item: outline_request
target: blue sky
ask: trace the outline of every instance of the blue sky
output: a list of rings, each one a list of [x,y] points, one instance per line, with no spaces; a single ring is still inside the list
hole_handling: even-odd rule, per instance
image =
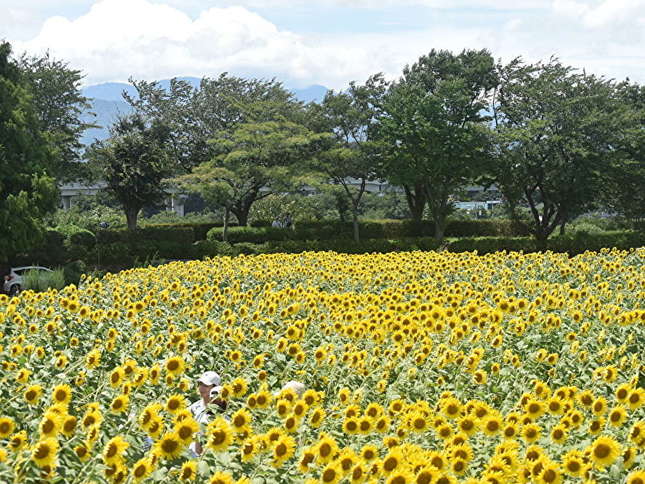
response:
[[[390,78],[396,77],[404,66],[435,47],[458,51],[465,48],[488,48],[495,57],[507,60],[520,55],[532,62],[555,54],[572,65],[611,77],[645,81],[645,0],[224,0],[0,0],[0,37],[12,42],[16,50],[38,53],[48,49],[85,73],[87,84],[108,81],[124,81],[131,77],[150,80],[184,75],[211,76],[227,71],[237,74],[279,78],[297,87],[316,83],[340,89],[351,80],[363,81],[371,74],[382,71]]]

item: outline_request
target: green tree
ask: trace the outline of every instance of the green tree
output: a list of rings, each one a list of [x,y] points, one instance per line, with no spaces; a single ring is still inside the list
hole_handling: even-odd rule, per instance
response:
[[[323,173],[323,182],[340,186],[348,200],[352,216],[354,241],[358,242],[360,238],[358,216],[361,202],[368,181],[376,178],[380,144],[373,141],[371,137],[377,114],[376,108],[386,89],[386,85],[381,74],[371,77],[363,86],[352,82],[347,90],[339,92],[328,91],[321,105],[311,104],[310,113],[315,121],[311,121],[319,131],[332,133],[333,145],[312,159],[312,168]]]
[[[166,186],[164,182],[173,172],[167,147],[169,132],[166,126],[156,121],[149,122],[139,114],[119,118],[112,128],[110,138],[102,142],[95,143],[89,151],[89,158],[97,178],[105,181],[107,185],[106,190],[112,193],[121,205],[126,216],[128,230],[136,230],[138,215],[144,206],[160,204],[166,196]]]
[[[0,225],[3,229],[0,233],[0,260],[9,260],[18,252],[28,250],[40,241],[44,228],[43,217],[55,208],[57,200],[57,190],[53,179],[46,174],[55,155],[55,149],[40,129],[35,108],[30,94],[28,84],[22,75],[16,62],[11,59],[11,45],[3,41],[0,45]]]
[[[321,149],[328,137],[323,134],[315,134],[301,124],[284,118],[280,118],[273,120],[241,123],[231,132],[223,131],[210,141],[218,153],[213,159],[194,168],[191,174],[176,179],[185,189],[201,194],[205,199],[225,207],[226,213],[231,212],[235,215],[240,225],[247,225],[249,212],[253,203],[271,194],[287,191],[298,185],[301,176],[305,176],[303,170],[305,166],[304,162]],[[259,112],[266,112],[260,108]]]
[[[625,111],[621,117],[620,129],[612,133],[614,137],[611,143],[617,150],[604,176],[602,189],[599,194],[602,206],[621,215],[628,220],[636,224],[643,221],[645,214],[645,86],[627,81],[618,84],[617,89],[619,99],[623,104]]]
[[[618,152],[614,142],[623,130],[622,123],[628,111],[619,99],[615,85],[610,81],[580,72],[552,57],[547,63],[527,64],[518,59],[499,67],[500,85],[495,95],[494,114],[499,143],[497,160],[494,167],[495,180],[508,201],[511,215],[518,222],[525,223],[542,249],[546,247],[548,237],[555,229],[581,213],[596,206],[603,182]],[[530,212],[530,221],[522,220],[519,209],[528,204]]]
[[[49,174],[60,180],[75,180],[83,175],[85,164],[80,162],[84,151],[80,139],[85,130],[95,126],[81,121],[81,115],[91,107],[87,99],[82,95],[81,86],[83,76],[80,71],[70,68],[68,64],[60,60],[56,60],[47,53],[41,57],[23,55],[19,60],[19,67],[29,87],[40,130],[44,133],[55,148],[55,156],[48,167]]]
[[[387,148],[382,163],[382,174],[394,184],[403,186],[409,206],[415,220],[420,221],[427,202],[435,225],[435,238],[443,240],[447,216],[452,209],[451,198],[460,188],[483,173],[489,158],[490,137],[485,124],[490,118],[484,114],[497,81],[494,62],[488,50],[466,50],[457,55],[447,51],[433,51],[423,56],[414,64],[405,68],[401,79],[392,84],[384,98],[377,133]]]
[[[216,146],[208,141],[222,131],[232,132],[239,123],[258,120],[248,109],[254,103],[262,103],[262,108],[273,112],[265,112],[262,119],[270,119],[270,115],[286,115],[298,105],[291,93],[283,88],[282,84],[274,80],[245,79],[224,73],[215,79],[203,78],[198,89],[181,79],[172,79],[167,90],[157,82],[151,82],[131,80],[137,91],[137,96],[129,96],[124,93],[125,100],[139,113],[149,119],[153,119],[167,126],[169,130],[168,148],[172,157],[177,163],[176,170],[178,174],[187,173],[193,168],[212,159],[217,153]]]

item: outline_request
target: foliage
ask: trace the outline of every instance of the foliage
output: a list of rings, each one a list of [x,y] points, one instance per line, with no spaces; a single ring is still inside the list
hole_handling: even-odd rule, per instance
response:
[[[292,187],[303,170],[299,162],[312,156],[318,150],[324,139],[324,135],[314,134],[301,124],[282,118],[275,120],[244,123],[239,125],[232,133],[222,132],[211,141],[220,154],[208,162],[204,163],[193,169],[192,173],[175,179],[180,186],[189,191],[197,192],[212,206],[222,205],[236,216],[240,225],[247,225],[249,212],[253,203],[275,192],[282,192]]]
[[[629,110],[617,97],[614,83],[585,73],[580,73],[552,58],[548,62],[528,65],[517,59],[499,69],[501,80],[494,105],[497,130],[499,134],[499,155],[494,171],[496,181],[509,203],[512,216],[519,221],[515,208],[526,202],[530,208],[531,220],[528,226],[541,246],[545,246],[546,240],[557,226],[594,207],[609,169],[616,156],[616,134],[620,132]]]
[[[312,168],[322,173],[324,182],[317,186],[324,190],[330,183],[342,187],[343,195],[349,202],[352,218],[355,243],[360,240],[358,221],[359,210],[367,182],[376,178],[377,160],[379,156],[379,146],[373,139],[373,127],[376,122],[377,107],[386,89],[386,84],[381,74],[370,77],[363,86],[352,82],[347,90],[338,92],[328,91],[321,105],[310,104],[311,122],[319,132],[332,133],[330,145],[317,156],[312,158]]]
[[[42,221],[43,217],[54,209],[57,198],[56,187],[52,178],[47,175],[47,171],[55,155],[55,148],[44,133],[39,128],[36,110],[29,92],[29,86],[15,62],[10,58],[11,46],[7,43],[0,42],[0,228],[0,260],[10,260],[16,253],[29,249],[42,240],[44,225]]]
[[[557,482],[638,483],[645,468],[645,395],[641,373],[645,314],[640,306],[644,250],[588,252],[573,258],[563,254],[413,252],[351,255],[331,252],[228,257],[138,269],[82,280],[79,286],[40,294],[25,290],[17,299],[0,296],[0,317],[7,330],[0,333],[0,344],[6,353],[0,385],[2,451],[0,481],[193,482],[226,483],[260,482],[335,482],[367,476],[376,483],[431,482]],[[206,370],[217,371],[222,378],[219,396],[227,407],[211,406],[213,414],[201,419],[187,407],[199,398],[195,382]],[[197,457],[187,447],[198,441],[204,451]]]
[[[149,123],[142,117],[137,114],[120,118],[111,130],[111,137],[107,141],[96,143],[91,149],[90,158],[95,170],[107,184],[107,190],[119,201],[125,213],[128,230],[136,230],[138,214],[144,206],[161,203],[166,196],[163,181],[172,173],[166,145],[168,141],[168,129],[155,121]]]
[[[285,115],[296,103],[291,93],[275,80],[246,79],[222,73],[217,79],[203,78],[198,88],[194,88],[187,82],[180,79],[171,79],[168,90],[156,82],[130,80],[138,92],[136,96],[125,95],[126,101],[139,113],[168,127],[170,140],[168,146],[171,158],[177,162],[174,172],[175,176],[186,172],[212,159],[217,153],[216,146],[209,142],[216,134],[224,131],[231,132],[238,124],[255,120],[256,113],[248,110],[248,106],[257,103],[263,103],[264,107],[270,102],[274,108],[272,115]]]
[[[57,268],[50,272],[41,270],[27,270],[23,275],[23,290],[32,290],[38,292],[43,292],[49,289],[55,289],[60,290],[64,288],[66,284],[65,274],[63,268]]]
[[[489,118],[482,114],[488,104],[488,98],[497,82],[493,59],[488,51],[465,50],[458,55],[433,49],[428,55],[422,56],[415,64],[406,67],[400,80],[392,84],[382,103],[382,111],[377,131],[386,151],[381,168],[383,176],[395,184],[403,186],[414,218],[419,222],[427,201],[435,226],[435,235],[439,241],[443,238],[446,219],[451,210],[451,198],[462,186],[484,174],[489,158],[490,137],[484,124]]]
[[[82,116],[91,106],[88,99],[82,95],[81,85],[83,77],[81,71],[71,68],[65,61],[54,59],[48,52],[41,56],[29,56],[25,54],[18,60],[18,64],[30,92],[37,120],[38,128],[55,148],[55,155],[46,168],[48,173],[59,181],[77,180],[86,176],[85,163],[80,163],[83,155],[83,147],[80,140],[85,130],[96,126],[82,121]]]

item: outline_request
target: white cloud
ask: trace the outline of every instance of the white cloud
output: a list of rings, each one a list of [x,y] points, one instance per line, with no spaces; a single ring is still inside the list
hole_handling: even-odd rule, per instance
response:
[[[401,32],[348,34],[300,34],[283,30],[257,13],[240,6],[209,7],[190,17],[183,8],[167,5],[171,1],[190,9],[192,0],[98,0],[81,16],[48,17],[37,35],[27,41],[14,42],[17,51],[41,52],[48,49],[57,57],[64,59],[87,74],[87,83],[126,79],[131,76],[140,79],[162,79],[178,75],[211,76],[227,71],[240,75],[275,77],[296,85],[319,83],[335,88],[344,87],[349,80],[362,81],[375,72],[383,71],[390,77],[396,77],[406,63],[410,63],[432,48],[442,48],[459,51],[465,48],[488,48],[496,56],[506,60],[519,55],[531,61],[557,55],[565,62],[610,76],[645,81],[645,61],[642,50],[645,40],[645,21],[640,6],[645,0],[560,0],[546,1],[438,0],[400,0],[406,4],[417,3],[508,7],[512,4],[519,8],[539,4],[547,8],[528,13],[516,11],[503,17],[485,16],[479,25],[462,25],[436,22],[423,30]],[[368,4],[360,0],[322,0],[329,4]],[[274,0],[285,5],[301,4],[304,0]],[[245,3],[268,4],[267,0],[246,0]],[[371,5],[387,3],[391,0],[375,0]]]

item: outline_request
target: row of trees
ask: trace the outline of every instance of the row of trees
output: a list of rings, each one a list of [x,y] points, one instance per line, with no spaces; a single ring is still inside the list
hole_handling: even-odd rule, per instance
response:
[[[544,244],[552,232],[583,212],[602,207],[636,219],[645,213],[645,162],[645,87],[628,81],[617,82],[576,70],[554,58],[530,65],[517,58],[508,64],[496,63],[488,50],[466,50],[458,54],[434,50],[406,68],[399,79],[389,83],[378,73],[362,84],[351,83],[345,91],[329,92],[322,103],[301,104],[275,80],[240,79],[224,74],[216,79],[204,79],[198,89],[176,79],[167,91],[155,83],[133,81],[139,96],[126,98],[135,109],[139,131],[156,129],[156,122],[166,127],[162,143],[175,176],[169,179],[189,191],[199,193],[208,201],[234,214],[240,224],[245,226],[252,203],[272,193],[299,189],[305,185],[322,187],[331,182],[342,189],[352,209],[357,241],[359,237],[357,213],[368,179],[384,179],[403,188],[413,218],[420,220],[427,206],[434,222],[436,238],[442,239],[453,196],[468,183],[496,184],[507,200],[511,217],[527,225],[538,241]],[[128,120],[121,120],[109,142],[95,147],[95,158],[119,145],[122,128]],[[134,149],[132,158],[114,154],[111,162],[133,167],[137,155]],[[128,186],[121,177],[112,184],[115,191]],[[150,175],[143,170],[139,175],[142,191]],[[123,204],[133,191],[123,188]],[[531,217],[523,216],[527,207]]]
[[[109,140],[95,143],[85,155],[89,163],[73,163],[79,159],[78,137],[86,127],[78,118],[86,103],[79,90],[80,73],[49,58],[10,61],[8,44],[4,44],[3,86],[12,81],[22,93],[22,123],[40,142],[18,147],[3,143],[0,163],[27,158],[34,164],[22,185],[1,181],[0,214],[9,221],[20,211],[10,199],[35,195],[33,174],[77,177],[79,172],[104,180],[124,208],[130,229],[134,229],[142,207],[161,201],[168,183],[201,195],[211,206],[224,208],[226,226],[231,213],[245,226],[252,204],[273,193],[293,192],[308,187],[339,189],[353,212],[355,239],[359,239],[358,213],[368,180],[383,179],[403,188],[412,217],[419,221],[427,209],[434,221],[436,237],[441,240],[454,196],[467,184],[496,185],[508,202],[510,216],[527,226],[541,244],[557,228],[589,209],[604,208],[634,219],[645,214],[645,87],[629,81],[617,82],[576,70],[554,58],[531,65],[518,58],[506,64],[496,62],[487,50],[466,50],[458,54],[433,50],[405,69],[398,80],[387,82],[381,73],[370,77],[364,84],[351,83],[346,90],[329,92],[322,103],[302,104],[276,80],[246,79],[224,74],[214,79],[204,78],[196,89],[184,81],[174,79],[166,90],[157,83],[132,80],[137,96],[123,95],[135,112],[113,124]],[[2,131],[14,125],[3,110]],[[42,145],[44,155],[28,152]],[[11,186],[13,192],[6,197],[4,186]]]

